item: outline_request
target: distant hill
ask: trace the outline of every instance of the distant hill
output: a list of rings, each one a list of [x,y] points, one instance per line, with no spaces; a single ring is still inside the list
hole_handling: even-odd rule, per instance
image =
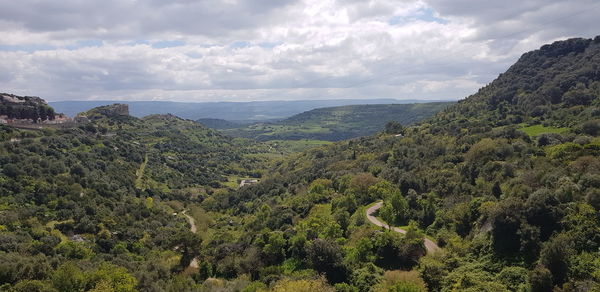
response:
[[[196,120],[201,118],[220,119],[231,121],[253,122],[283,119],[302,112],[317,108],[326,107],[362,104],[400,104],[424,102],[417,100],[373,99],[342,99],[338,100],[312,100],[290,101],[263,101],[241,102],[202,102],[198,103],[159,101],[68,101],[50,102],[50,105],[58,111],[66,114],[72,117],[79,113],[84,112],[92,108],[117,103],[128,104],[132,116],[141,117],[153,114],[165,114],[169,113],[183,118]]]
[[[221,129],[227,129],[238,128],[244,126],[244,124],[237,122],[228,121],[223,119],[205,118],[201,118],[203,119],[198,119],[197,122],[209,128],[220,130]]]
[[[223,132],[231,136],[253,138],[260,141],[277,140],[297,140],[306,139],[315,140],[336,141],[374,134],[382,130],[388,121],[397,121],[404,125],[409,125],[429,117],[449,106],[452,102],[434,102],[434,103],[400,104],[354,105],[313,109],[293,116],[278,122],[268,123],[259,123],[237,128],[224,129]]]

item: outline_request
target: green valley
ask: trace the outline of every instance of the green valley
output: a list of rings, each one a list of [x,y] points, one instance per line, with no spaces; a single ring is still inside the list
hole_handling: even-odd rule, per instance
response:
[[[171,115],[130,116],[126,105],[102,106],[81,114],[74,126],[29,130],[0,124],[0,290],[5,291],[365,291],[599,291],[600,278],[600,36],[593,39],[571,39],[550,44],[527,53],[498,78],[460,102],[399,105],[365,105],[315,109],[277,122],[230,128],[231,124],[213,121],[222,131]],[[241,179],[256,181],[240,187]]]

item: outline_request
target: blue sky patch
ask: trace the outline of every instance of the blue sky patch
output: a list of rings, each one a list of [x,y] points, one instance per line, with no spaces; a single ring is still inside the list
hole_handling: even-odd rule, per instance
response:
[[[159,41],[152,43],[152,47],[155,48],[159,49],[166,48],[174,47],[183,46],[186,44],[184,41],[178,40],[170,40],[166,41]]]
[[[236,49],[237,48],[242,48],[249,47],[251,44],[249,42],[243,41],[238,41],[231,44],[230,43],[230,48]]]
[[[66,46],[67,49],[70,50],[75,50],[86,47],[99,47],[103,46],[103,41],[95,39],[91,39],[89,40],[81,40],[76,42],[75,44]]]
[[[435,10],[429,8],[425,8],[418,11],[413,15],[407,16],[396,16],[389,19],[388,22],[391,25],[402,25],[408,23],[412,21],[416,21],[418,20],[428,22],[434,22],[442,24],[447,24],[448,22],[447,20],[437,17]]]
[[[18,45],[8,45],[0,44],[0,51],[22,51],[30,53],[32,52],[39,51],[55,50],[57,47],[51,45],[41,44]]]

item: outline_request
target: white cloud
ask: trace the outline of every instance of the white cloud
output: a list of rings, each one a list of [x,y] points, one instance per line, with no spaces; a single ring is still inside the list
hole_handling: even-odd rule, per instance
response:
[[[507,1],[497,4],[488,1],[410,0],[299,0],[273,1],[261,0],[195,1],[123,0],[95,1],[77,0],[42,2],[32,0],[0,1],[0,85],[1,91],[41,96],[50,100],[79,99],[183,100],[187,101],[350,98],[390,98],[457,99],[470,94],[502,72],[524,52],[556,39],[581,35],[591,37],[594,26],[592,21],[600,16],[599,10],[582,11],[586,6],[596,7],[593,0],[580,0],[582,5],[571,5],[572,1]],[[566,17],[576,13],[578,17]]]

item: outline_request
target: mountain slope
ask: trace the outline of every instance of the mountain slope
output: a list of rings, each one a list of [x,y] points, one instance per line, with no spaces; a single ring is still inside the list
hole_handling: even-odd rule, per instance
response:
[[[458,128],[473,125],[473,121],[484,121],[493,126],[516,124],[526,121],[531,124],[543,123],[547,125],[570,127],[591,119],[596,119],[600,116],[595,110],[598,105],[596,98],[600,93],[600,36],[593,39],[573,39],[543,46],[539,49],[525,54],[512,66],[489,85],[479,90],[477,94],[459,102],[434,119],[437,123]]]
[[[382,130],[387,122],[394,121],[407,125],[420,121],[431,116],[453,103],[442,103],[397,104],[363,105],[355,105],[315,109],[295,115],[281,121],[269,123],[263,123],[223,130],[228,135],[239,137],[253,138],[259,141],[280,140],[299,140],[304,139],[315,140],[336,141],[370,135]]]

